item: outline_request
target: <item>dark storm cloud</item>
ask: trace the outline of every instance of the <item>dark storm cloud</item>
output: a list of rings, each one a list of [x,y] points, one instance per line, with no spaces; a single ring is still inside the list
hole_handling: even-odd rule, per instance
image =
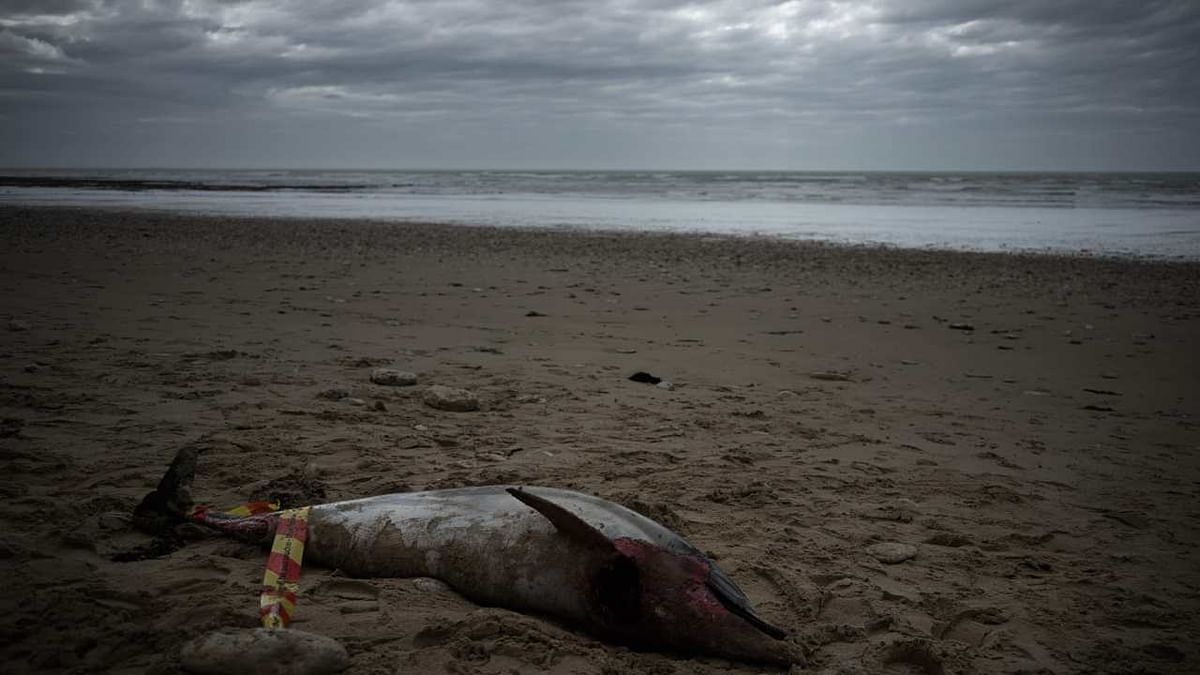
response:
[[[1194,2],[932,0],[655,2],[491,2],[487,0],[388,1],[65,0],[0,2],[0,161],[7,163],[299,164],[382,165],[488,164],[862,166],[930,166],[1119,168],[1123,165],[1194,167],[1200,162],[1200,86],[1200,11]]]

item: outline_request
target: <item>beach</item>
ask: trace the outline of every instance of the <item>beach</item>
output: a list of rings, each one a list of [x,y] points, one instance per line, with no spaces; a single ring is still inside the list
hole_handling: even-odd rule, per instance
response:
[[[177,673],[180,645],[216,627],[255,625],[264,551],[186,527],[187,546],[156,556],[129,516],[180,447],[205,448],[194,495],[229,507],[272,492],[331,501],[395,492],[491,484],[547,485],[589,492],[633,508],[682,533],[737,580],[767,620],[789,629],[816,673],[1188,673],[1200,667],[1200,264],[1097,257],[908,250],[743,237],[510,229],[409,223],[231,217],[2,206],[0,280],[5,300],[0,353],[0,498],[2,597],[0,656],[8,673]],[[544,618],[477,606],[428,579],[348,579],[334,570],[305,566],[294,627],[337,638],[351,653],[351,673],[753,673],[765,668],[688,655],[631,651]],[[481,399],[478,412],[443,412],[423,402],[432,384],[468,389]],[[419,384],[399,388],[371,383],[371,371],[383,367],[415,372]],[[915,548],[897,563],[878,553],[894,542]],[[659,386],[629,380],[639,370],[663,379]]]

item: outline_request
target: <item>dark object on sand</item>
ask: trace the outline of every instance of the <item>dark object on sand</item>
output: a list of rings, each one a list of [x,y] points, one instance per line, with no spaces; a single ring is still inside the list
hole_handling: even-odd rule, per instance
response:
[[[653,375],[647,372],[639,371],[629,377],[628,379],[635,382],[652,384],[656,385],[662,382],[662,378]]]
[[[332,638],[294,629],[278,630],[259,628],[250,631],[235,629],[218,630],[188,642],[181,650],[180,659],[183,670],[198,675],[210,675],[284,673],[291,675],[324,675],[340,672],[349,667],[350,659],[344,647]]]
[[[705,555],[673,531],[630,509],[597,497],[568,490],[543,487],[485,486],[387,495],[309,507],[305,559],[359,577],[435,577],[480,604],[546,615],[571,623],[601,637],[638,647],[707,654],[748,661],[787,664],[803,662],[798,646],[782,639],[786,633],[758,616],[746,595]],[[260,545],[269,545],[282,512],[236,517],[193,506],[187,495],[199,455],[195,448],[183,448],[157,488],[138,506],[138,513],[163,509],[179,520],[187,519]]]

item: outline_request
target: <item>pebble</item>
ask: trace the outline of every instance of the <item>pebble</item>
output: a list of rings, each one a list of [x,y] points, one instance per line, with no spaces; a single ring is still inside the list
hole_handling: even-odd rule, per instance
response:
[[[664,380],[655,385],[658,388],[663,389],[669,391],[674,390],[675,386],[669,381]]]
[[[441,385],[433,385],[425,392],[424,401],[428,406],[441,410],[457,412],[467,412],[479,410],[479,399],[473,392],[463,389],[448,387]]]
[[[417,384],[418,379],[415,373],[387,368],[375,368],[370,375],[370,381],[375,384],[387,386],[409,386]]]
[[[351,663],[344,647],[332,638],[293,629],[276,629],[257,628],[252,630],[224,629],[207,634],[184,645],[180,653],[181,665],[184,671],[201,675],[227,675],[233,673],[248,675],[323,675],[344,671]]]
[[[881,562],[887,564],[896,564],[911,559],[917,555],[917,548],[911,545],[895,542],[884,542],[869,546],[866,550],[867,553]]]
[[[639,371],[628,377],[628,380],[640,383],[652,384],[656,385],[662,382],[662,378],[656,376],[650,373],[643,371]]]

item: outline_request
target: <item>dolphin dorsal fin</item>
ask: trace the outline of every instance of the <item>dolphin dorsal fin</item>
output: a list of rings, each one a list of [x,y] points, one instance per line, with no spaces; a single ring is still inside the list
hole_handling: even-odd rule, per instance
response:
[[[616,553],[615,545],[603,533],[564,507],[549,500],[518,487],[510,487],[505,490],[515,498],[543,515],[555,526],[557,530],[572,540],[587,547]]]

